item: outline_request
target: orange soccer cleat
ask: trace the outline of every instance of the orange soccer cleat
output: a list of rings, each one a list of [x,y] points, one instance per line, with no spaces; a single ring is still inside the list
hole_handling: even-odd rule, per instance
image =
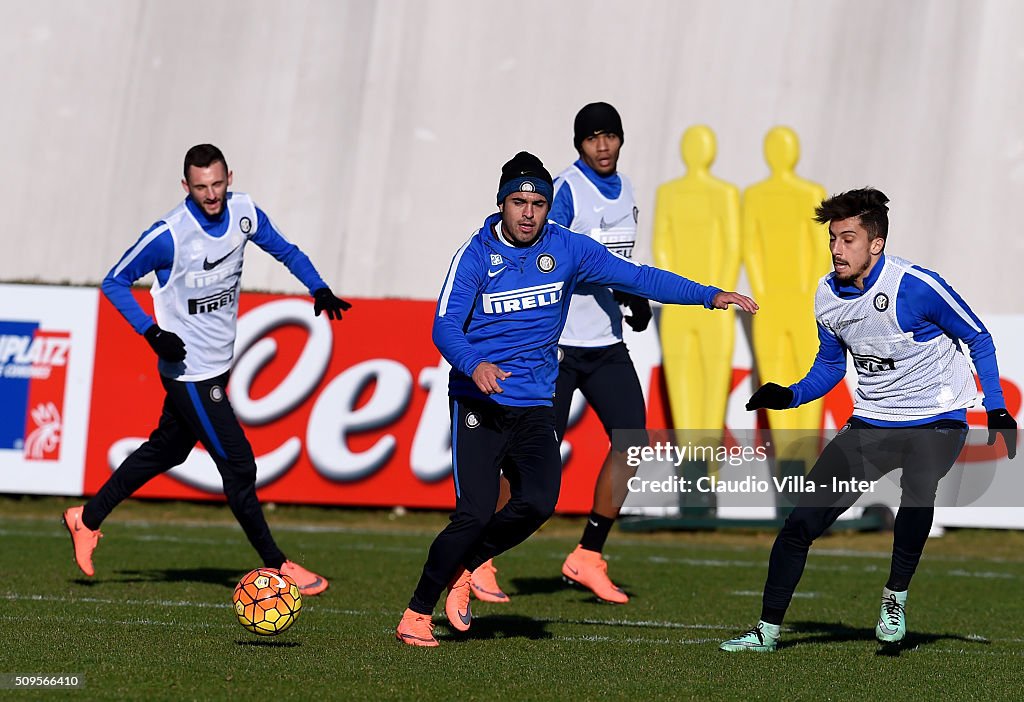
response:
[[[80,505],[66,509],[62,516],[62,521],[68,530],[72,539],[74,558],[77,565],[86,576],[94,576],[94,571],[92,560],[92,554],[103,534],[98,530],[90,530],[82,523],[81,519],[84,506]]]
[[[601,600],[617,604],[624,604],[628,602],[629,598],[624,591],[613,583],[607,575],[607,563],[600,552],[585,550],[580,545],[567,557],[562,567],[562,575],[568,582],[580,585],[589,589]]]
[[[430,647],[435,647],[440,644],[433,635],[434,626],[429,615],[424,615],[410,609],[406,609],[396,629],[396,638],[404,644],[415,646]]]
[[[445,611],[451,626],[461,632],[467,631],[471,624],[470,595],[472,574],[466,569],[462,567],[449,586],[449,591],[445,601]]]
[[[324,578],[287,559],[282,565],[279,570],[283,574],[290,576],[295,582],[299,589],[300,594],[304,596],[312,596],[320,594],[328,588],[329,582]]]
[[[507,603],[511,600],[508,595],[502,591],[496,580],[497,569],[493,564],[493,559],[489,559],[471,573],[471,590],[473,595],[481,601],[495,603]]]

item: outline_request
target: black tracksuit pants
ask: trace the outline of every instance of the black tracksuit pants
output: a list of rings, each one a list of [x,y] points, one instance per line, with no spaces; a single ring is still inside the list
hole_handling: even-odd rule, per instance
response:
[[[911,427],[877,427],[853,417],[826,447],[806,478],[820,486],[831,486],[833,480],[876,480],[902,466],[900,506],[895,520],[890,578],[892,589],[905,590],[918,566],[932,523],[938,483],[954,464],[966,440],[968,426],[961,422],[946,419]],[[805,492],[786,520],[773,545],[763,597],[762,620],[780,625],[803,572],[811,544],[833,524],[861,495],[857,491],[821,492]]]
[[[431,614],[442,592],[463,567],[471,571],[486,561],[521,543],[539,528],[553,513],[559,492],[562,468],[552,406],[515,407],[500,405],[492,401],[454,398],[451,404],[452,418],[453,475],[456,497],[455,509],[446,528],[434,539],[409,608],[422,614]],[[511,499],[500,511],[495,512],[499,491],[499,478],[503,471],[511,486]]]
[[[143,444],[125,460],[84,508],[82,520],[86,527],[96,530],[117,505],[153,478],[184,462],[197,443],[201,443],[213,459],[222,478],[225,495],[232,512],[267,567],[279,568],[286,559],[272,537],[256,494],[256,465],[253,452],[225,392],[228,377],[227,373],[214,378],[192,382],[178,381],[161,377],[166,394],[158,426]]]

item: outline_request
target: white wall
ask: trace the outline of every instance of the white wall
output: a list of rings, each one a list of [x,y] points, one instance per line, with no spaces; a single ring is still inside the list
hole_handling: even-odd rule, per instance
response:
[[[792,126],[803,139],[799,172],[834,192],[871,183],[892,197],[890,250],[941,271],[979,312],[1024,313],[1016,278],[1024,252],[1017,211],[1024,192],[1024,4],[1010,0],[636,0],[522,0],[517,3],[465,0],[244,1],[0,0],[0,159],[0,202],[8,216],[0,231],[0,279],[97,282],[145,227],[179,201],[181,158],[191,144],[208,140],[222,146],[235,173],[235,189],[249,191],[284,230],[305,249],[339,293],[355,296],[435,297],[452,253],[493,206],[500,164],[519,149],[533,150],[556,172],[575,157],[570,138],[574,112],[586,102],[605,99],[621,109],[627,134],[620,168],[634,179],[646,227],[650,227],[655,186],[682,173],[677,141],[686,126],[705,122],[718,132],[717,175],[744,187],[768,175],[760,153],[763,134],[776,123]],[[254,251],[247,265],[246,286],[294,292],[301,288],[277,263]]]

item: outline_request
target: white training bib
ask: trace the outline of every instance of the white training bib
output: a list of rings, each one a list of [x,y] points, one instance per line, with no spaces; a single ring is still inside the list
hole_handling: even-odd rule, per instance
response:
[[[230,369],[237,326],[238,300],[245,245],[257,226],[256,208],[249,196],[243,193],[232,193],[226,204],[225,216],[229,218],[228,228],[221,237],[208,235],[183,202],[163,218],[171,233],[174,243],[174,262],[168,279],[162,287],[157,281],[151,289],[157,323],[162,329],[176,333],[185,342],[186,358],[182,363],[175,364],[159,360],[159,370],[163,376],[185,381],[197,381],[217,376]]]
[[[858,374],[854,414],[863,418],[899,422],[926,418],[954,410],[974,406],[976,399],[976,385],[967,359],[953,338],[943,334],[925,342],[915,341],[912,333],[901,330],[897,317],[900,302],[897,295],[903,276],[912,275],[932,285],[927,275],[913,269],[911,261],[886,255],[883,269],[873,285],[858,298],[844,299],[837,297],[827,281],[831,275],[823,277],[817,289],[815,303],[815,318],[850,351]]]
[[[572,165],[557,176],[561,187],[570,187],[576,215],[568,228],[589,236],[606,247],[612,252],[625,258],[631,258],[636,238],[638,212],[631,183],[626,176],[620,174],[621,188],[619,196],[614,200],[606,198],[576,165]],[[582,284],[575,291],[571,299],[567,319],[559,341],[561,345],[580,347],[606,347],[622,341],[622,311],[609,288]]]

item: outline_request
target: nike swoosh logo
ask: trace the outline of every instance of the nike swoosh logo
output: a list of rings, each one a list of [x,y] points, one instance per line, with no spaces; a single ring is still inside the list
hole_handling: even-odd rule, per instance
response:
[[[611,223],[606,223],[602,215],[599,225],[601,230],[606,230],[611,228],[617,225],[623,221],[631,215],[628,214],[623,216],[617,220]]]
[[[863,318],[858,318],[846,320],[841,321],[835,324],[835,329],[837,332],[842,330],[851,325],[860,321],[863,321],[867,317],[861,317]]]
[[[565,567],[574,575],[578,575],[579,571],[571,566],[566,565],[568,566]]]
[[[488,270],[487,274],[491,278],[495,277],[506,269],[506,267],[503,267],[495,271]]]
[[[491,591],[484,588],[474,583],[470,585],[474,590],[486,594],[497,597],[506,597],[505,593],[501,591]]]
[[[411,639],[421,641],[431,641],[434,639],[432,638],[419,637],[411,634],[406,633],[402,633],[401,636],[405,639]]]
[[[878,623],[879,628],[883,633],[888,634],[894,634],[898,632],[898,628],[890,628],[887,623],[880,619]]]
[[[604,206],[595,206],[594,205],[593,210],[595,213],[599,213],[603,211],[605,208]]]
[[[216,267],[224,261],[234,253],[238,249],[240,245],[230,251],[223,257],[212,262],[209,261],[208,258],[204,258],[203,269],[209,271]]]
[[[305,584],[299,585],[300,590],[305,589],[314,588],[318,586],[323,582],[322,578],[317,577],[313,582]]]
[[[471,616],[470,609],[466,609],[465,613],[458,611],[459,618],[464,625],[470,625],[472,617]]]
[[[594,527],[598,527],[599,526],[594,520],[590,519],[588,519],[589,524]]]

